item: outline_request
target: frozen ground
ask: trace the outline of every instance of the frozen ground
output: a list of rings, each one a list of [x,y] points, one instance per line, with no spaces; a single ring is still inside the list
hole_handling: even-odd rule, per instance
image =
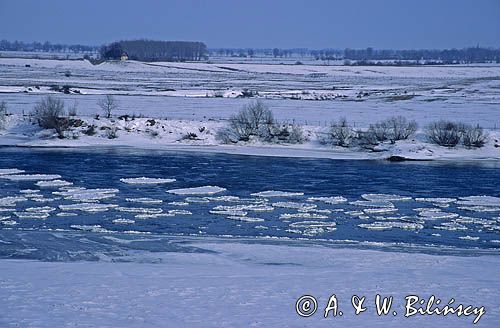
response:
[[[285,65],[255,62],[175,63],[107,62],[96,66],[84,60],[52,60],[13,58],[0,58],[0,101],[6,101],[9,112],[14,113],[7,132],[0,135],[0,144],[26,146],[132,146],[149,148],[198,150],[244,154],[339,158],[385,158],[395,155],[416,159],[499,159],[498,147],[500,92],[500,65],[483,65],[428,66],[410,67],[356,67],[311,65]],[[451,150],[426,144],[422,134],[418,135],[411,141],[382,147],[387,151],[379,153],[369,153],[322,146],[317,140],[332,121],[344,117],[357,128],[366,128],[372,123],[394,115],[401,115],[418,122],[422,130],[429,122],[449,118],[469,124],[479,124],[490,131],[491,138],[485,148],[478,150],[455,149]],[[221,145],[215,138],[216,132],[227,123],[227,118],[255,99],[263,99],[279,122],[295,122],[303,125],[309,141],[303,145],[285,146],[272,146],[255,142],[236,146]],[[31,112],[36,102],[48,94],[54,94],[66,101],[67,106],[77,103],[79,117],[87,124],[93,124],[99,128],[117,127],[119,139],[109,140],[105,138],[106,131],[102,131],[95,137],[87,137],[76,132],[78,140],[55,140],[47,134],[41,133],[24,121],[22,115]],[[119,104],[114,116],[135,115],[144,117],[133,122],[94,120],[94,116],[101,113],[97,103],[103,94],[114,94]],[[63,85],[69,86],[69,95],[59,91]],[[160,124],[148,125],[147,118],[153,118]],[[185,140],[188,133],[194,133],[198,137]],[[249,100],[243,93],[245,89],[253,95]]]
[[[473,327],[474,316],[422,316],[404,317],[405,296],[414,294],[427,299],[433,294],[445,304],[453,297],[456,304],[484,306],[486,311],[476,327],[498,327],[500,323],[498,268],[500,264],[498,256],[457,257],[350,249],[338,249],[312,245],[305,247],[290,245],[225,242],[203,238],[186,240],[182,245],[204,251],[201,253],[157,253],[135,254],[142,263],[78,262],[41,262],[22,260],[0,260],[0,293],[0,326],[5,327],[265,327],[333,327]],[[295,301],[304,294],[314,295],[318,301],[318,311],[313,317],[301,318],[295,312]],[[379,317],[375,316],[374,299],[376,294],[395,297],[393,309],[398,314]],[[322,319],[322,313],[331,294],[336,294],[343,317]],[[366,296],[367,312],[354,316],[350,298],[355,295]]]

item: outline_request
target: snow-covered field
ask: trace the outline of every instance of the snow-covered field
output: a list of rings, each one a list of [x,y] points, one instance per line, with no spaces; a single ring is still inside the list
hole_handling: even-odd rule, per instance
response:
[[[398,155],[419,159],[469,158],[474,159],[499,159],[498,142],[500,91],[500,65],[396,67],[357,67],[310,65],[288,65],[251,63],[171,63],[111,62],[95,65],[83,60],[53,60],[10,58],[0,58],[0,101],[6,101],[9,113],[17,114],[10,118],[10,128],[0,136],[2,145],[42,146],[127,145],[151,148],[152,147],[199,150],[226,152],[246,154],[343,158],[383,158]],[[452,119],[471,124],[479,124],[491,132],[487,146],[479,150],[447,149],[426,144],[423,136],[417,134],[414,140],[389,147],[387,152],[370,154],[318,145],[318,138],[334,120],[344,117],[356,128],[365,128],[376,121],[395,115],[400,115],[418,122],[422,130],[431,122],[441,119]],[[227,118],[255,99],[261,99],[272,111],[279,122],[294,122],[303,125],[310,142],[296,146],[273,146],[257,143],[234,146],[221,145],[215,138],[216,132],[226,124]],[[116,140],[78,135],[78,140],[52,140],[45,133],[41,133],[22,120],[22,115],[31,112],[36,102],[48,94],[56,95],[71,106],[76,102],[78,115],[89,125],[94,124],[99,128],[116,126],[120,131]],[[96,114],[102,114],[97,103],[103,94],[113,94],[119,103],[113,121],[93,119]],[[121,115],[137,115],[145,118],[129,122],[118,121],[116,117]],[[160,125],[148,126],[146,118],[154,118]],[[65,85],[69,86],[69,95],[57,90]],[[195,140],[182,139],[190,133],[197,134]]]
[[[0,296],[2,303],[0,310],[0,326],[5,327],[278,327],[438,327],[472,327],[475,316],[458,316],[416,315],[405,318],[405,296],[416,295],[427,300],[433,295],[442,300],[442,307],[453,297],[456,305],[461,304],[485,308],[485,313],[479,320],[478,327],[498,327],[500,323],[498,268],[500,264],[498,256],[461,257],[332,248],[311,245],[303,247],[297,245],[230,243],[207,239],[193,239],[182,244],[206,251],[203,253],[162,253],[136,254],[143,263],[77,262],[51,263],[22,260],[0,260]],[[314,295],[319,305],[316,314],[308,318],[299,317],[295,311],[295,301],[304,294]],[[377,317],[374,302],[376,294],[395,297],[390,315]],[[343,316],[322,318],[331,294],[336,294]],[[356,316],[350,300],[353,295],[366,296],[367,311]]]

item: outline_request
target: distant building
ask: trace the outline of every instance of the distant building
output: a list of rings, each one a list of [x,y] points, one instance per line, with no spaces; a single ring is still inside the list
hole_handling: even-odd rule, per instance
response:
[[[124,54],[123,52],[120,58],[121,61],[125,61],[129,59],[128,55],[125,51]]]

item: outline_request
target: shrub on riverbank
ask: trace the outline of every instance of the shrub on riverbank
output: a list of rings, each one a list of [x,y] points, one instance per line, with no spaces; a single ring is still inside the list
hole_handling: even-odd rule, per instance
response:
[[[278,124],[275,120],[272,111],[259,100],[246,106],[236,114],[229,118],[229,126],[220,130],[217,134],[217,139],[224,143],[233,143],[249,141],[253,139],[263,142],[278,143],[303,143],[305,140],[301,126],[294,124]]]
[[[65,116],[65,106],[63,101],[57,98],[51,96],[47,96],[38,102],[35,106],[33,113],[32,113],[39,126],[45,129],[54,129],[57,133],[59,138],[64,138],[64,133],[69,127],[69,121]]]

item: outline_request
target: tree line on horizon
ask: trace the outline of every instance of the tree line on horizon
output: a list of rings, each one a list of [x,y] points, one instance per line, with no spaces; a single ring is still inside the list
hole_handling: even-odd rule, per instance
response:
[[[366,64],[377,64],[377,61],[390,60],[401,62],[423,60],[443,64],[500,62],[500,48],[470,47],[459,49],[408,49],[404,50],[384,49],[375,49],[370,47],[363,49],[319,49],[297,48],[284,49],[276,48],[214,48],[210,49],[202,42],[167,41],[136,40],[115,42],[102,46],[94,46],[75,44],[70,45],[46,42],[29,42],[0,40],[0,51],[62,52],[66,53],[99,54],[102,59],[119,59],[123,53],[127,53],[129,58],[144,61],[198,61],[207,59],[214,56],[239,57],[268,57],[277,58],[308,57],[318,60],[345,60],[347,64],[359,65]]]
[[[125,54],[129,59],[148,62],[159,61],[199,61],[204,59],[208,59],[206,45],[202,42],[176,41],[164,41],[142,40],[130,40],[114,42],[110,44],[102,46],[100,52],[102,59],[119,59]]]

